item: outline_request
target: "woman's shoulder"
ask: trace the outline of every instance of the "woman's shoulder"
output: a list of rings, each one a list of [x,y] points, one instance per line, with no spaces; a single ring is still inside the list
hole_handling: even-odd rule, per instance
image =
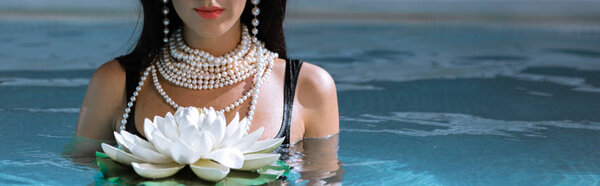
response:
[[[336,91],[335,83],[330,73],[321,67],[312,63],[299,59],[302,63],[298,77],[296,85],[296,89],[299,89],[304,92],[297,96],[305,95],[322,96],[327,96],[328,94],[335,93]],[[280,74],[283,75],[285,68],[286,60],[278,57],[277,61],[278,63],[277,68],[281,70]],[[322,99],[327,99],[327,97],[319,97]]]
[[[332,94],[336,94],[336,88],[334,80],[328,71],[323,68],[319,66],[309,62],[303,61],[298,77],[297,88],[310,94],[301,94],[303,95],[311,95],[311,97],[318,96],[314,98],[317,100],[326,100],[331,98]]]
[[[101,80],[119,80],[117,79],[124,80],[125,78],[125,70],[117,59],[116,59],[106,62],[98,67],[95,71],[92,77],[93,78],[97,78]]]
[[[297,95],[299,104],[303,107],[303,115],[305,126],[305,132],[304,137],[324,137],[339,132],[339,117],[337,97],[337,92],[334,80],[328,71],[319,66],[309,62],[303,61],[298,77],[297,85]]]
[[[90,86],[97,86],[100,90],[104,91],[105,90],[109,90],[115,92],[120,92],[115,90],[124,90],[125,84],[126,74],[125,70],[119,62],[119,61],[115,59],[110,61],[106,62],[98,67],[93,74],[90,80]]]

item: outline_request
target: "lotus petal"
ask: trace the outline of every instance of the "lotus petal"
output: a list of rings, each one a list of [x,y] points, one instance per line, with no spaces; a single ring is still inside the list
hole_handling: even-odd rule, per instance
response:
[[[115,131],[113,131],[113,132],[115,139],[120,147],[121,147],[125,152],[130,153],[132,152],[125,146],[123,141],[124,141],[123,137]]]
[[[144,127],[143,125],[145,135],[147,140],[151,142],[152,142],[153,138],[153,135],[152,135],[157,128],[157,127],[150,119],[146,118],[144,120]]]
[[[107,155],[112,159],[124,165],[130,166],[132,162],[144,162],[143,160],[135,156],[115,147],[111,145],[102,142],[101,146],[103,150],[103,152]]]
[[[164,155],[166,155],[170,154],[170,150],[172,146],[173,141],[167,138],[158,130],[154,130],[152,133],[152,137],[151,141],[154,145],[157,151]]]
[[[171,148],[170,155],[175,162],[182,164],[190,164],[196,162],[201,156],[200,154],[195,152],[194,149],[180,140],[176,140],[178,141],[174,142]]]
[[[180,137],[177,131],[177,126],[174,120],[175,119],[165,119],[161,117],[157,116],[155,116],[154,119],[154,123],[163,134],[163,135],[171,140],[174,140]]]
[[[207,159],[201,159],[196,162],[190,165],[190,167],[194,173],[196,175],[202,179],[215,182],[220,180],[224,178],[230,171],[231,170],[227,167],[220,164]]]
[[[185,165],[179,164],[158,164],[144,163],[140,163],[132,162],[131,164],[135,172],[139,175],[145,178],[157,179],[158,178],[163,178],[171,176],[175,174],[180,170],[185,167]]]
[[[126,143],[125,143],[127,146],[127,142],[132,143],[136,145],[140,145],[148,149],[155,150],[155,149],[154,145],[143,139],[142,139],[136,135],[134,135],[126,131],[121,131],[121,135]],[[130,149],[132,148],[128,146],[129,150]]]
[[[190,125],[185,128],[181,129],[179,133],[180,134],[179,139],[185,142],[190,146],[194,148],[197,144],[197,141],[200,136],[200,132],[197,130],[196,126]]]
[[[181,124],[186,118],[187,117],[195,117],[199,115],[200,113],[196,107],[191,107],[191,106],[189,107],[182,107],[178,109],[177,110],[174,115],[175,121],[179,124]],[[196,122],[197,120],[197,119],[193,121]]]
[[[239,130],[239,114],[237,111],[234,117],[231,121],[226,127],[225,138],[231,138],[234,133]]]
[[[195,126],[193,127],[198,128],[199,111],[194,107],[186,107],[183,109],[179,109],[180,112],[176,113],[176,114],[175,118],[178,123],[178,132],[181,134],[186,129],[190,126]]]
[[[252,146],[260,137],[264,131],[264,127],[260,127],[260,128],[247,135],[235,142],[235,144],[226,144],[232,146],[233,146],[233,148],[239,149],[243,151],[244,150]]]
[[[200,131],[204,129],[202,128],[206,125],[204,125],[206,120],[206,114],[205,112],[201,112],[203,113],[199,113],[201,114],[199,115],[197,123],[198,123],[198,130],[200,130]]]
[[[255,142],[252,146],[243,151],[244,154],[257,153],[269,153],[276,149],[279,145],[281,145],[284,140],[284,138],[277,138],[275,139],[269,139]]]
[[[207,109],[208,108],[203,108],[203,113],[206,113],[206,119],[205,123],[210,124],[216,120],[217,118],[217,116],[215,112],[211,112],[213,111],[212,106],[211,108],[210,106],[211,110]]]
[[[225,132],[225,126],[224,121],[222,124],[223,119],[219,118],[217,118],[211,123],[206,123],[208,126],[205,127],[209,127],[205,129],[207,131],[213,135],[215,144],[219,144],[222,140]],[[211,115],[215,113],[210,113],[209,116]]]
[[[233,131],[230,135],[229,133],[229,137],[223,139],[222,143],[223,147],[230,147],[237,143],[244,137],[245,129],[245,128],[243,129],[238,127],[237,129],[233,130]]]
[[[211,133],[203,132],[200,137],[199,139],[200,145],[195,149],[199,155],[203,156],[209,153],[212,149],[214,142],[214,138]]]
[[[153,163],[161,164],[162,163],[169,163],[174,161],[170,158],[160,153],[155,151],[154,148],[150,149],[145,147],[142,145],[137,145],[132,143],[127,140],[124,140],[125,144],[131,151],[132,154],[138,157],[146,162]]]
[[[249,121],[247,117],[244,117],[244,118],[240,120],[239,124],[241,129],[245,131],[248,126],[249,122],[247,121]]]
[[[171,112],[167,112],[167,113],[163,119],[165,119],[171,121],[176,122],[176,120],[174,116]]]
[[[247,133],[246,127],[247,129],[249,122],[247,121],[249,121],[247,117],[244,117],[244,118],[240,120],[239,125],[239,127],[241,131],[241,133],[239,133],[241,139],[242,136],[247,134],[246,131]]]
[[[215,115],[217,115],[217,117],[215,121],[213,123],[218,125],[220,129],[221,127],[223,130],[219,131],[221,132],[213,135],[216,139],[218,142],[222,141],[225,136],[226,128],[226,117],[225,117],[223,112],[219,112]]]
[[[213,160],[221,164],[230,168],[239,168],[243,167],[244,157],[242,153],[239,149],[229,148],[223,148],[225,149],[221,149],[215,150],[206,155],[204,158]]]
[[[280,154],[260,153],[258,154],[250,154],[244,155],[244,159],[243,166],[238,170],[253,170],[261,168],[269,165],[278,160],[280,156]]]

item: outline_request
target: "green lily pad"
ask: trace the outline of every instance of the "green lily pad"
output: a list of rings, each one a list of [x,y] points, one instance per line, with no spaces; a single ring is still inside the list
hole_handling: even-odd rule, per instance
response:
[[[171,177],[159,179],[150,179],[144,178],[136,174],[133,168],[122,165],[109,158],[107,155],[101,152],[96,152],[95,162],[98,166],[101,172],[95,177],[96,184],[101,184],[136,185],[140,184],[149,185],[228,185],[259,185],[272,182],[280,182],[285,180],[277,178],[287,178],[290,173],[290,166],[283,161],[279,160],[268,166],[254,171],[239,171],[233,170],[222,180],[216,183],[202,180],[195,175],[187,166]]]

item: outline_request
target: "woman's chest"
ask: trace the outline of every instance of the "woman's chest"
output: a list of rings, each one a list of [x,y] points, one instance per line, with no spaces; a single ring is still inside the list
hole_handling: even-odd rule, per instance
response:
[[[253,112],[254,112],[253,119],[250,126],[250,132],[262,127],[265,129],[260,139],[268,139],[276,137],[284,125],[284,118],[285,114],[284,106],[283,81],[276,77],[271,78],[259,88],[258,95]],[[213,107],[216,111],[231,105],[242,97],[246,92],[252,88],[252,82],[251,78],[229,87],[205,90],[192,90],[172,85],[165,80],[159,78],[159,82],[166,94],[177,104],[181,106],[208,107]],[[140,92],[134,104],[134,111],[130,117],[133,117],[135,129],[144,137],[144,119],[149,117],[152,121],[153,116],[163,116],[168,112],[174,113],[175,109],[165,101],[164,96],[159,93],[153,83],[147,82]],[[247,117],[250,109],[252,99],[248,98],[240,104],[224,114],[226,118],[227,123],[231,122],[237,113],[240,119]],[[296,126],[301,123],[299,116],[293,117],[299,113],[298,107],[294,106],[290,115],[290,127],[291,143],[301,139],[302,134],[298,134],[303,127]]]

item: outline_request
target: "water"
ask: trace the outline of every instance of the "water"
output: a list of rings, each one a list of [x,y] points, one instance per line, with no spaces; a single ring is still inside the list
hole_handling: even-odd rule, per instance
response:
[[[285,25],[291,58],[300,58],[324,68],[331,73],[336,82],[340,112],[340,135],[332,138],[307,140],[294,147],[291,163],[299,175],[290,184],[337,183],[357,185],[600,185],[600,44],[600,29],[594,26],[545,24],[525,25],[433,22],[429,23],[404,22],[368,23],[353,22],[337,23],[301,23]],[[69,23],[59,22],[25,22],[3,21],[0,26],[0,139],[3,143],[0,150],[0,184],[82,185],[94,183],[98,177],[98,169],[61,156],[64,147],[72,140],[80,105],[93,70],[100,64],[126,51],[131,43],[132,24],[116,22]]]

